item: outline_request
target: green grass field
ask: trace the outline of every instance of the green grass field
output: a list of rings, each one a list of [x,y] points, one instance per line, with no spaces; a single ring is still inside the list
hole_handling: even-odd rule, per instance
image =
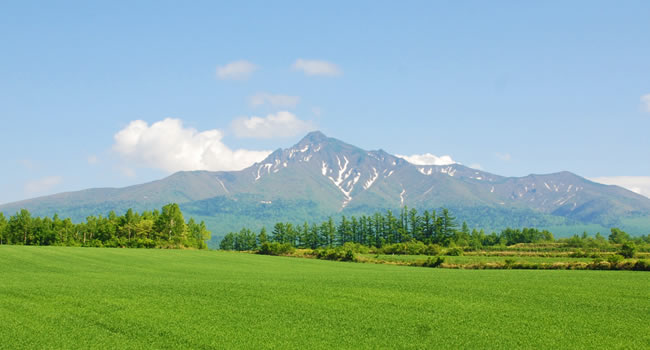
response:
[[[338,262],[205,251],[0,246],[0,348],[191,348],[195,349],[274,348],[430,349],[435,348],[604,348],[650,348],[650,274],[643,272],[609,271],[457,270]]]

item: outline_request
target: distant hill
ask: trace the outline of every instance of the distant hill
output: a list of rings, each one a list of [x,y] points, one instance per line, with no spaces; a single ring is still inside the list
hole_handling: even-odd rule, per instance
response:
[[[533,226],[550,229],[559,234],[580,233],[584,230],[605,232],[612,226],[621,227],[633,234],[650,233],[650,199],[619,187],[595,183],[569,172],[519,177],[504,177],[461,165],[429,166],[415,165],[381,150],[367,151],[314,131],[291,148],[276,150],[263,161],[240,171],[222,172],[195,171],[179,172],[161,180],[123,188],[100,188],[52,195],[1,205],[0,211],[11,215],[23,207],[40,216],[58,214],[79,221],[90,215],[106,214],[111,210],[122,212],[129,208],[151,210],[170,202],[179,203],[186,215],[205,220],[216,238],[245,226],[256,228],[282,220],[300,222],[325,219],[329,216],[369,214],[390,209],[398,209],[404,205],[422,210],[446,207],[472,227],[499,229],[509,226]]]

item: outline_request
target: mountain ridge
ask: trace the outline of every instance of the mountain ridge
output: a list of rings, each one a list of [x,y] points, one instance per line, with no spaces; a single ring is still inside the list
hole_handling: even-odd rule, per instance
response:
[[[520,177],[505,177],[458,164],[442,165],[416,165],[382,150],[365,150],[314,130],[290,148],[278,148],[263,160],[239,171],[181,171],[159,180],[121,188],[96,188],[62,193],[0,205],[0,211],[11,214],[23,207],[40,216],[58,213],[81,221],[87,216],[128,209],[151,210],[170,202],[177,202],[189,215],[205,219],[217,236],[243,225],[255,227],[266,225],[272,220],[297,220],[301,222],[333,215],[370,214],[376,210],[398,209],[404,205],[421,209],[445,207],[452,209],[472,226],[496,229],[513,224],[552,227],[588,227],[629,226],[633,232],[646,233],[650,230],[650,199],[617,186],[599,184],[567,171],[545,174],[531,174]]]

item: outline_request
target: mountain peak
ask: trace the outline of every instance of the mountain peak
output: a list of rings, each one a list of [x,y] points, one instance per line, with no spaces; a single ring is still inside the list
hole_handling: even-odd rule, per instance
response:
[[[307,134],[299,143],[301,144],[306,143],[319,143],[328,139],[328,137],[320,131],[312,131]]]

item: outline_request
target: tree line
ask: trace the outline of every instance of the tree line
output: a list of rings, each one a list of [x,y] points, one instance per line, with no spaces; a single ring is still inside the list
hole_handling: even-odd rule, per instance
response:
[[[564,242],[588,242],[595,239],[577,235],[568,239],[556,240],[551,232],[534,228],[525,228],[521,229],[507,228],[498,233],[494,232],[486,234],[484,230],[474,228],[470,230],[466,222],[459,225],[457,218],[452,215],[448,209],[418,211],[404,207],[396,215],[390,209],[383,213],[376,213],[370,216],[352,217],[342,216],[337,223],[332,217],[320,223],[304,223],[300,225],[282,222],[276,223],[270,233],[263,227],[258,234],[244,227],[238,232],[230,232],[221,240],[220,249],[244,251],[260,249],[264,243],[271,242],[288,245],[292,247],[314,249],[340,247],[349,242],[375,248],[379,248],[400,243],[418,242],[428,245],[435,245],[445,247],[463,247],[473,250],[494,246],[506,246],[521,243]],[[633,239],[623,231],[614,228],[608,242],[598,233],[595,240],[599,242],[619,244]],[[650,236],[640,236],[637,241],[650,243]]]
[[[61,219],[57,214],[52,217],[33,217],[28,210],[23,209],[7,219],[0,211],[0,244],[108,247],[175,248],[189,247],[201,249],[207,248],[206,241],[210,239],[210,233],[207,229],[204,222],[197,223],[191,218],[186,222],[178,205],[173,203],[163,206],[160,210],[146,211],[139,213],[129,209],[124,215],[118,216],[113,210],[106,216],[89,216],[83,223],[73,223],[70,218]]]
[[[533,228],[515,229],[507,229],[498,234],[494,232],[487,234],[482,230],[470,229],[465,221],[460,226],[457,219],[445,208],[438,210],[425,210],[421,213],[416,210],[405,207],[396,214],[389,210],[384,214],[378,212],[370,216],[350,217],[342,216],[338,223],[332,218],[322,222],[310,224],[306,222],[301,225],[279,222],[275,224],[270,235],[264,227],[258,235],[245,227],[239,232],[231,232],[224,237],[220,245],[221,249],[230,250],[254,250],[266,241],[288,244],[295,247],[315,249],[341,246],[348,242],[379,248],[386,245],[416,241],[426,244],[434,244],[442,246],[469,246],[477,248],[501,244],[530,243],[553,240],[553,235],[547,231],[541,231]]]

